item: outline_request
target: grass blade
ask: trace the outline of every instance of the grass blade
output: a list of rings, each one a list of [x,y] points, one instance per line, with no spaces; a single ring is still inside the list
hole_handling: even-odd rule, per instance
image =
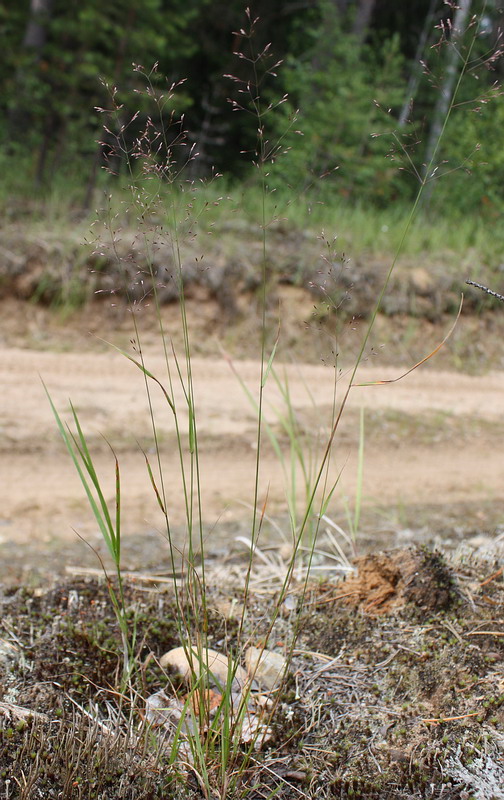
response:
[[[277,349],[280,335],[280,331],[278,331],[274,345],[263,375],[261,384],[261,388],[264,388],[266,384],[269,375],[273,364]]]

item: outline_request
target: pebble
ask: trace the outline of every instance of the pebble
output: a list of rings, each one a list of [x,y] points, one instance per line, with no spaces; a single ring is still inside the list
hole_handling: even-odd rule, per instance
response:
[[[245,654],[245,662],[248,674],[255,679],[261,689],[270,691],[279,686],[284,676],[287,664],[286,659],[279,653],[251,646],[247,650]]]
[[[160,660],[161,667],[165,668],[169,667],[187,683],[190,683],[193,672],[198,679],[201,674],[201,666],[208,675],[208,683],[211,688],[216,688],[222,691],[227,684],[230,674],[233,674],[232,694],[241,693],[247,682],[247,674],[243,668],[232,663],[226,656],[209,648],[200,652],[194,647],[190,648],[193,654],[191,664],[188,658],[189,648],[177,647],[164,654]]]

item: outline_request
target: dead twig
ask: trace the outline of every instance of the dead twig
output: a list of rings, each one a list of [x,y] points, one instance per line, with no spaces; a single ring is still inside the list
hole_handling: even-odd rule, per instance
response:
[[[463,644],[463,639],[461,636],[450,622],[446,620],[440,622],[441,625],[451,633],[455,636],[459,643]]]
[[[359,591],[355,590],[357,591],[353,591],[331,596],[327,598],[321,599],[317,599],[306,604],[308,606],[315,605],[317,608],[321,605],[329,603],[345,598],[359,594]]]
[[[496,578],[502,575],[504,571],[504,567],[501,567],[501,568],[484,580],[484,581],[480,582],[479,586],[482,587],[493,581]]]
[[[137,581],[163,583],[172,584],[179,576],[160,576],[137,572],[129,572],[121,571],[121,577],[128,580]],[[72,575],[86,575],[95,577],[104,577],[103,569],[97,568],[92,568],[73,566],[70,565],[65,567],[65,573]]]
[[[1,701],[0,704],[0,713],[10,718],[13,718],[22,721],[32,718],[45,722],[49,721],[49,717],[46,714],[8,702]]]
[[[435,724],[439,724],[445,722],[456,721],[470,717],[477,716],[482,712],[477,711],[462,715],[446,717],[434,718],[421,718],[420,722]]]

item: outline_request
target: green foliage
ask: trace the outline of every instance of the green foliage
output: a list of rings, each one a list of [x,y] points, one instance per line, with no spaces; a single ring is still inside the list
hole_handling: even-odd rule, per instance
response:
[[[281,158],[272,176],[272,184],[287,183],[305,188],[321,175],[332,175],[331,189],[344,198],[358,199],[364,197],[383,204],[397,197],[399,189],[395,167],[386,159],[391,142],[387,133],[394,127],[387,111],[398,108],[404,97],[401,72],[404,62],[400,52],[398,35],[373,48],[366,44],[362,45],[341,29],[333,12],[324,15],[318,28],[312,30],[313,45],[302,60],[288,59],[284,80],[290,99],[283,106],[284,116],[277,124],[278,136],[291,124],[291,132],[285,139],[289,152]],[[299,127],[303,135],[295,140],[292,128]],[[299,120],[293,123],[296,108],[300,108]]]
[[[504,128],[504,97],[501,95],[483,104],[475,104],[471,111],[464,107],[456,109],[447,129],[442,155],[444,162],[440,171],[450,172],[436,182],[434,198],[435,207],[445,207],[456,199],[456,211],[464,215],[479,210],[488,220],[497,219],[504,210],[504,151],[502,147],[502,132]]]
[[[131,64],[146,61],[149,66],[163,57],[165,75],[173,74],[178,60],[188,55],[195,48],[186,30],[193,13],[193,4],[178,2],[172,8],[173,13],[167,14],[163,0],[145,0],[140,7],[132,0],[125,3],[114,0],[105,4],[95,0],[87,0],[83,3],[67,3],[55,0],[48,14],[39,20],[44,30],[44,44],[40,49],[18,47],[7,83],[6,107],[8,122],[4,129],[4,136],[9,147],[14,153],[31,151],[35,157],[32,169],[37,182],[41,183],[63,167],[72,169],[74,162],[96,152],[96,139],[102,136],[101,121],[94,108],[98,106],[110,106],[110,90],[116,85],[121,85],[124,115],[137,109],[135,90],[139,82]],[[18,23],[17,34],[22,37],[22,29]]]
[[[253,184],[249,169],[256,142],[256,120],[250,110],[236,113],[228,100],[241,97],[229,76],[247,82],[252,61],[270,42],[272,59],[284,64],[260,76],[261,99],[274,105],[288,94],[281,111],[268,116],[269,146],[286,152],[271,169],[270,187],[304,189],[324,174],[325,196],[355,205],[363,202],[383,208],[410,200],[422,176],[425,149],[447,67],[446,56],[455,45],[463,62],[465,41],[477,39],[468,73],[477,72],[477,83],[469,73],[462,86],[462,106],[454,114],[439,159],[448,163],[438,173],[460,168],[432,192],[431,207],[460,215],[472,212],[499,213],[502,203],[502,157],[498,148],[503,112],[499,99],[478,114],[469,113],[475,93],[485,98],[499,72],[497,32],[500,20],[495,4],[472,3],[475,22],[459,42],[452,42],[449,24],[440,32],[440,23],[450,23],[455,13],[455,4],[441,4],[430,17],[431,0],[416,0],[405,9],[401,4],[372,3],[371,16],[362,30],[354,27],[365,0],[350,0],[345,3],[322,0],[299,4],[284,0],[256,0],[250,9],[255,33],[248,45],[239,32],[245,24],[243,0],[146,0],[141,5],[132,0],[69,0],[53,0],[42,14],[35,14],[39,4],[26,0],[22,3],[0,3],[0,33],[4,46],[0,68],[0,153],[5,191],[24,198],[63,179],[80,185],[80,204],[88,207],[111,140],[119,128],[124,134],[124,151],[113,157],[113,171],[126,173],[125,156],[145,128],[149,110],[140,74],[131,65],[142,64],[148,74],[157,61],[160,69],[152,75],[152,92],[161,94],[177,83],[174,99],[156,109],[166,128],[171,112],[184,113],[188,147],[193,144],[200,157],[191,163],[190,178],[208,178],[214,170]],[[97,107],[110,109],[115,86],[116,127],[110,135],[104,133]],[[411,128],[401,127],[398,119],[411,98]],[[420,78],[419,57],[426,62],[426,73],[413,91],[410,78]],[[30,43],[28,33],[35,20],[40,36]],[[472,169],[471,180],[464,180],[464,168]],[[244,59],[243,46],[253,48]],[[430,30],[421,48],[422,32]]]

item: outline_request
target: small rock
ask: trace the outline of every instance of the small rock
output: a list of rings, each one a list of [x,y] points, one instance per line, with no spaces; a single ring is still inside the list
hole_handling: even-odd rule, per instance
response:
[[[254,704],[256,708],[262,711],[270,711],[274,708],[274,703],[272,699],[269,695],[263,694],[254,694],[253,697]]]
[[[261,688],[270,691],[278,687],[284,675],[287,664],[286,659],[280,654],[272,651],[251,646],[247,650],[245,654],[245,662],[248,674],[255,679]]]
[[[254,748],[257,752],[261,749],[265,743],[269,741],[272,737],[272,730],[263,724],[263,723],[257,716],[252,713],[248,713],[245,717],[243,721],[240,733],[240,740],[242,744],[249,744],[253,742]]]
[[[163,690],[161,690],[149,696],[146,700],[145,709],[146,720],[154,727],[167,727],[171,726],[175,729],[179,723],[183,713],[184,707],[184,703],[176,698],[171,698],[167,696]]]
[[[187,738],[194,736],[197,729],[197,724],[194,718],[186,710],[184,701],[175,697],[170,697],[161,689],[147,698],[145,705],[145,718],[153,730],[159,733],[166,743],[170,744],[177,729]],[[190,747],[185,739],[178,748],[179,755],[183,755],[187,758],[191,758]]]
[[[482,534],[476,534],[467,540],[467,544],[472,548],[476,550],[484,550],[486,549],[491,550],[495,543],[495,539],[489,536]]]
[[[197,715],[200,711],[201,704],[204,703],[205,712],[208,712],[210,717],[214,717],[221,706],[223,699],[222,695],[212,690],[206,690],[203,692],[196,690],[194,692],[184,698],[185,701],[190,703],[193,713]]]
[[[292,559],[293,551],[294,553],[293,547],[291,543],[284,543],[280,548],[279,553],[282,560],[287,563]]]
[[[233,678],[232,693],[241,693],[247,681],[247,674],[243,668],[232,664],[227,657],[211,649],[207,649],[199,652],[195,647],[190,648],[193,655],[190,662],[188,658],[189,648],[179,647],[166,652],[160,659],[160,665],[164,668],[169,667],[187,683],[189,683],[193,672],[198,679],[203,671],[208,673],[208,682],[211,687],[223,690],[232,674]]]
[[[223,616],[226,620],[239,619],[246,614],[243,603],[240,602],[233,598],[229,600],[219,600],[214,605],[215,610]]]
[[[293,594],[289,594],[285,597],[282,608],[288,613],[290,613],[296,609],[298,604],[298,599],[296,595]]]

